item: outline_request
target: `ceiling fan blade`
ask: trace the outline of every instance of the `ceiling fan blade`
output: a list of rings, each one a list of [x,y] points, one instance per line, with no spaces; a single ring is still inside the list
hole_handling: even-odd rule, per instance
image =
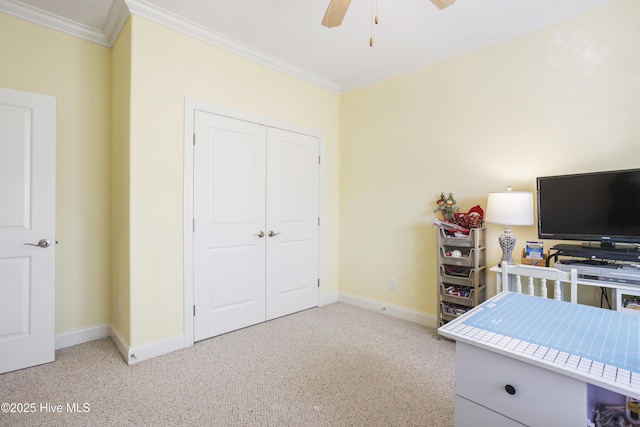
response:
[[[441,10],[445,8],[454,4],[456,0],[430,0],[437,8]]]
[[[335,27],[341,25],[342,22],[352,0],[330,0],[330,2],[324,17],[322,21],[322,25],[330,28]]]

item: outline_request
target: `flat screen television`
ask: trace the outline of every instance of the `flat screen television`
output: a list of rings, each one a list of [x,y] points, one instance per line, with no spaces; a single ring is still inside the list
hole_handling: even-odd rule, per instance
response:
[[[603,247],[612,247],[617,243],[640,244],[640,169],[624,170],[541,177],[537,177],[538,237],[542,239],[569,240],[588,242],[598,242]]]

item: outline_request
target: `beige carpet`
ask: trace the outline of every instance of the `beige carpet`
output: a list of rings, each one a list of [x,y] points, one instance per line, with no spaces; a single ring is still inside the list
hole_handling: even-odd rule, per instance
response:
[[[437,339],[435,330],[380,314],[339,303],[323,306],[197,343],[192,347],[130,366],[126,365],[109,338],[98,340],[58,351],[54,363],[0,375],[0,402],[35,404],[36,413],[20,414],[0,413],[0,426],[306,426],[453,426],[454,370],[455,343]],[[62,413],[46,413],[45,404],[62,405]],[[67,404],[74,405],[84,413],[67,412]]]

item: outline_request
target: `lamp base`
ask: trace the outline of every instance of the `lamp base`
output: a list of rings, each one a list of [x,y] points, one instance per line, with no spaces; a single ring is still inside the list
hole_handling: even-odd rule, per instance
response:
[[[512,253],[516,243],[516,238],[511,232],[510,228],[507,226],[504,231],[504,233],[499,236],[499,243],[503,253],[501,264],[506,261],[508,265],[516,265],[512,257]]]

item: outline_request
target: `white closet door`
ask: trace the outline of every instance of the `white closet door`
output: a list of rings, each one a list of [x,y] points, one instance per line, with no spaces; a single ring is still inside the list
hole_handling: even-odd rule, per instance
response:
[[[194,299],[195,308],[194,329],[194,341],[200,340],[261,322],[265,320],[265,247],[266,237],[259,237],[265,230],[265,196],[266,130],[264,126],[202,112],[197,112],[195,118],[196,143],[194,150]]]
[[[317,306],[319,299],[318,285],[319,271],[319,142],[317,138],[284,130],[269,128],[267,143],[267,278],[266,282],[267,302],[267,320]]]
[[[55,212],[56,104],[54,97],[0,88],[0,374],[11,371],[53,361],[55,354]]]
[[[316,306],[319,300],[318,284],[319,270],[319,142],[317,138],[204,112],[195,112],[194,178],[194,340],[197,341]]]

